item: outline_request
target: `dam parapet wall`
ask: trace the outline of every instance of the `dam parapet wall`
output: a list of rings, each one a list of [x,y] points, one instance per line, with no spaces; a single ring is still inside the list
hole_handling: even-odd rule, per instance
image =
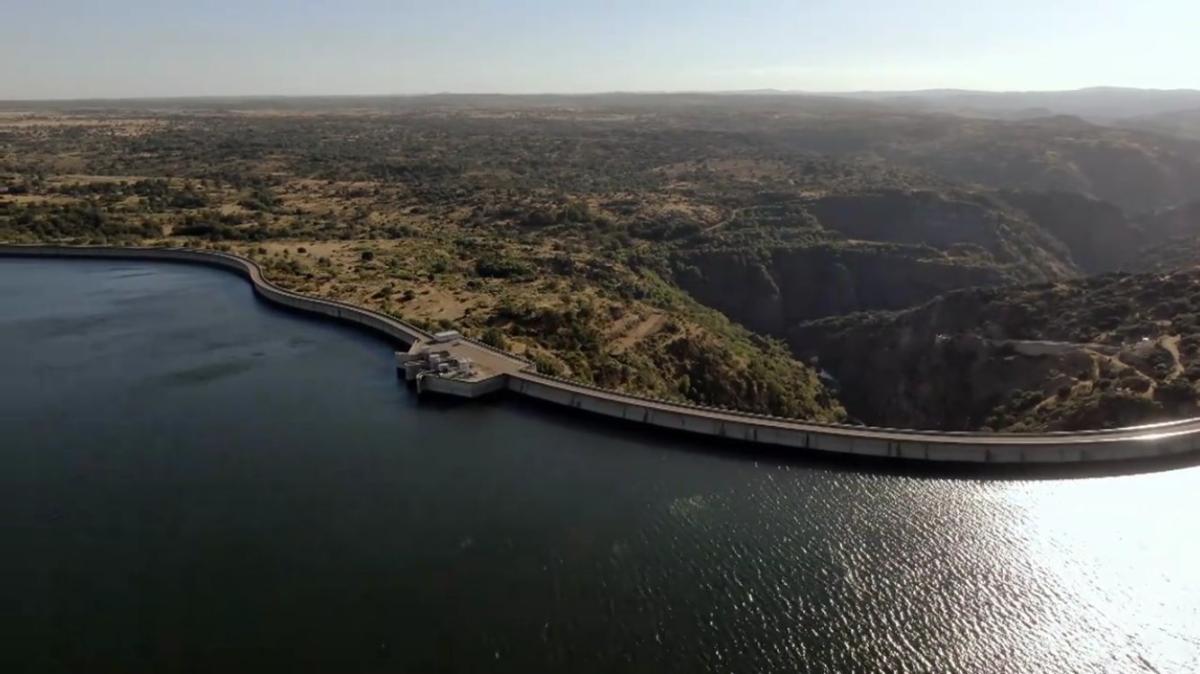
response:
[[[717,409],[614,392],[535,373],[509,374],[509,389],[521,395],[589,413],[662,428],[742,442],[795,449],[800,451],[940,462],[967,463],[1029,464],[1105,462],[1136,460],[1200,452],[1200,421],[1184,420],[1117,430],[1073,433],[1011,434],[921,431],[810,423],[794,419]]]

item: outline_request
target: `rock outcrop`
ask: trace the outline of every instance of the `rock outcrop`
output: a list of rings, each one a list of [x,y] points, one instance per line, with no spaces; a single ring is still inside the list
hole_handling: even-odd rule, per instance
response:
[[[928,248],[879,244],[859,244],[782,248],[764,251],[720,250],[687,253],[675,259],[675,281],[700,302],[714,308],[755,331],[783,336],[792,325],[811,319],[871,309],[897,309],[920,303],[947,291],[963,287],[993,285],[1010,280],[1001,269],[956,258]]]

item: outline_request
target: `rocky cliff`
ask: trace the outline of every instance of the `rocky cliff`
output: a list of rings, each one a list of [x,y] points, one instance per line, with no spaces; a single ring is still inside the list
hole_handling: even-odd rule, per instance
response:
[[[674,277],[677,284],[702,303],[761,333],[781,335],[799,321],[869,309],[893,309],[915,305],[952,289],[977,285],[994,285],[1008,280],[1004,272],[991,265],[954,257],[926,247],[862,243],[748,251],[744,249],[695,251],[679,255],[674,261]]]
[[[871,424],[956,430],[991,428],[999,430],[1068,430],[1103,427],[1195,414],[1200,375],[1200,270],[1162,274],[1114,274],[1059,283],[1017,287],[969,289],[948,294],[916,308],[898,312],[863,313],[798,324],[787,337],[796,354],[815,358],[840,381],[840,397],[851,415]]]
[[[993,193],[948,190],[883,190],[826,196],[812,201],[807,206],[822,226],[851,240],[864,240],[928,246],[943,251],[974,251],[990,258],[998,266],[1011,267],[1018,277],[1028,280],[1066,278],[1079,273],[1071,261],[1071,250],[1023,212]]]
[[[1150,235],[1142,226],[1129,220],[1121,209],[1110,203],[1067,192],[1035,192],[1007,191],[999,195],[1005,202],[1020,210],[1043,231],[1063,244],[1068,252],[1071,260],[1081,271],[1091,274],[1130,268],[1135,252],[1150,243]]]

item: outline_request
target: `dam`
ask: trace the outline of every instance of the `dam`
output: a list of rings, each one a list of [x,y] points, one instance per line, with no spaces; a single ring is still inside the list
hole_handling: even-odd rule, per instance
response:
[[[255,261],[225,252],[174,248],[95,247],[2,245],[0,256],[141,259],[201,264],[230,270],[247,278],[258,295],[275,304],[365,327],[408,347],[396,354],[397,370],[410,372],[420,391],[469,398],[504,392],[579,411],[627,422],[754,445],[785,448],[800,453],[820,453],[934,462],[1012,464],[1067,464],[1145,460],[1200,451],[1200,418],[1100,431],[1024,434],[920,431],[818,423],[650,398],[596,387],[539,373],[531,362],[460,334],[444,340],[401,319],[357,306],[289,291],[270,282]]]

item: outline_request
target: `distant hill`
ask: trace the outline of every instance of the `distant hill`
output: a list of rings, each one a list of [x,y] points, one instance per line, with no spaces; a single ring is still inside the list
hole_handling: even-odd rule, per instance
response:
[[[1192,109],[1173,111],[1130,118],[1120,121],[1121,125],[1130,128],[1168,134],[1189,139],[1200,140],[1200,107]]]
[[[991,92],[964,90],[933,90],[902,92],[855,92],[835,95],[846,98],[886,103],[920,111],[933,111],[1007,119],[1020,119],[1052,115],[1070,115],[1096,122],[1108,123],[1123,119],[1200,109],[1200,91],[1188,89],[1164,90],[1106,87],[1066,91]]]
[[[931,112],[1010,120],[1066,115],[1105,124],[1144,118],[1148,124],[1161,117],[1163,125],[1171,126],[1177,114],[1189,127],[1200,113],[1200,90],[1184,89],[1165,90],[1110,87],[1098,87],[1066,91],[1024,91],[998,92],[952,89],[905,91],[811,92],[768,90],[713,92],[604,92],[589,94],[543,94],[435,93],[419,95],[339,96],[235,96],[126,99],[95,99],[36,101],[0,101],[0,109],[14,111],[45,110],[75,111],[116,110],[345,110],[349,109],[408,110],[434,107],[510,109],[573,108],[718,108],[748,110],[776,108],[805,109],[814,112],[870,112],[888,108],[920,113]]]

